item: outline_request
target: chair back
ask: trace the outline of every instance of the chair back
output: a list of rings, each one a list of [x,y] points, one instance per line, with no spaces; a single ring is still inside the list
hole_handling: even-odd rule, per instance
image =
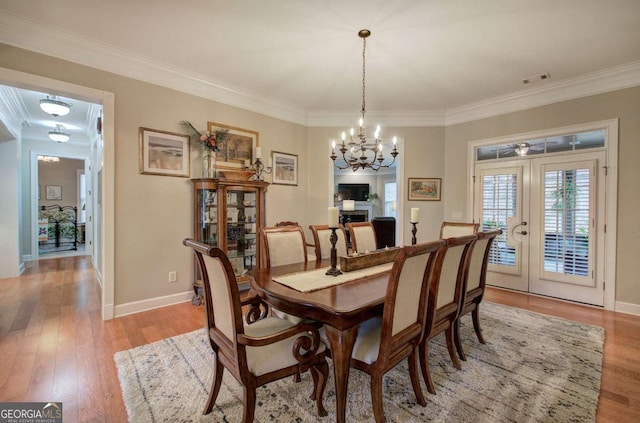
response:
[[[375,231],[372,222],[355,222],[353,223],[347,223],[346,226],[349,232],[353,250],[359,253],[363,253],[366,251],[375,251],[377,248],[377,243]]]
[[[398,254],[394,262],[389,278],[385,300],[381,333],[379,359],[387,359],[399,349],[403,348],[406,344],[418,345],[424,329],[427,307],[432,307],[429,303],[429,289],[433,279],[438,277],[446,248],[446,240],[437,240],[416,245],[403,247]]]
[[[440,233],[440,239],[445,239],[453,237],[457,237],[474,234],[478,232],[479,225],[476,223],[450,222],[444,221],[441,226]]]
[[[290,264],[294,263],[307,262],[306,243],[304,233],[300,226],[284,225],[286,226],[268,227],[264,227],[260,228],[260,234],[262,249],[262,265],[265,267],[272,267]]]
[[[436,311],[451,304],[455,304],[455,309],[457,309],[462,297],[464,286],[464,282],[467,276],[468,272],[469,253],[473,243],[477,239],[477,235],[466,235],[466,236],[446,238],[448,246],[442,264],[442,268],[437,286],[436,305]]]
[[[277,227],[286,226],[299,226],[299,223],[296,221],[280,221],[282,222],[278,222],[274,225]]]
[[[466,288],[466,292],[470,292],[476,289],[484,290],[486,282],[486,275],[490,248],[496,236],[503,232],[499,229],[493,231],[477,233],[478,238],[474,244],[469,262],[469,267]]]
[[[310,225],[309,228],[311,231],[314,239],[316,260],[320,260],[330,258],[331,245],[330,238],[332,230],[327,225]],[[336,245],[337,255],[338,257],[347,255],[347,246],[346,235],[344,227],[340,225],[340,226],[336,231],[337,238]]]
[[[226,355],[237,350],[237,335],[244,333],[239,291],[232,265],[223,250],[191,239],[184,239],[183,244],[188,247],[192,248],[195,253],[202,273],[207,325],[211,338],[215,340],[216,348],[226,344]]]

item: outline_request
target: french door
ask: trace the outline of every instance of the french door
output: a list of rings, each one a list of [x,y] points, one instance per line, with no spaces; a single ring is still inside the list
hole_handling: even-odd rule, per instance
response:
[[[602,306],[604,302],[604,225],[605,201],[604,152],[591,152],[561,156],[554,156],[477,164],[475,168],[475,219],[483,229],[500,228],[504,233],[495,239],[490,255],[487,283],[491,285]]]

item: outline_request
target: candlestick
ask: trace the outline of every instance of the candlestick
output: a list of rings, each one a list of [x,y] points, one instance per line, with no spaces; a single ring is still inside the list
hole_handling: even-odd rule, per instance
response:
[[[418,223],[419,221],[419,215],[420,209],[418,208],[411,208],[411,216],[410,223]]]
[[[411,222],[413,226],[412,231],[412,239],[411,243],[412,245],[416,245],[417,241],[416,235],[417,231],[417,226],[416,228],[417,223],[415,222]]]
[[[338,228],[338,208],[336,207],[329,207],[328,210],[328,224],[329,228]]]
[[[330,240],[331,244],[331,267],[327,270],[326,275],[335,276],[342,274],[341,270],[337,268],[337,249],[336,251],[337,234],[336,232],[337,228],[332,227],[331,230]]]

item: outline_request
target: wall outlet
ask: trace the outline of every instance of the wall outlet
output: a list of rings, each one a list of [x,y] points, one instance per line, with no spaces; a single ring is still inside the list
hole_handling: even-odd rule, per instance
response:
[[[175,271],[170,271],[168,277],[169,283],[173,283],[177,281],[177,272]]]

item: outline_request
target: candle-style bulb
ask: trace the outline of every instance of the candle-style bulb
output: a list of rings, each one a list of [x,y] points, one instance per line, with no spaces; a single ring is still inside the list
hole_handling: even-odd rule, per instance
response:
[[[359,120],[359,124],[360,128],[362,128],[364,124],[364,122],[363,118],[360,118]]]
[[[397,143],[397,138],[395,135],[393,138],[393,141],[394,147]]]
[[[341,135],[341,138],[343,142],[345,141],[346,137],[346,133],[343,131]]]
[[[351,137],[353,137],[353,136],[355,132],[353,127],[352,129],[351,127],[350,132]]]

